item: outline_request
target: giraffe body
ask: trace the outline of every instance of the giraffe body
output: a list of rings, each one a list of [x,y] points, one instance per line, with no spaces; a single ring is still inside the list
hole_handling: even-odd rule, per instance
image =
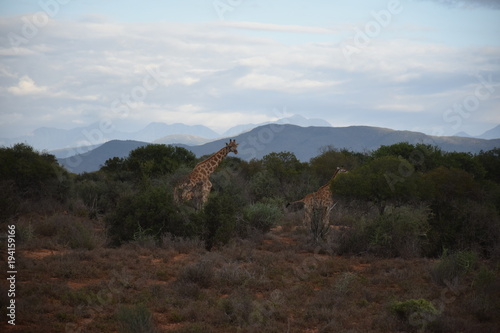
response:
[[[208,196],[212,187],[209,177],[216,169],[225,157],[231,152],[237,154],[237,145],[234,139],[229,141],[226,146],[205,160],[197,164],[188,176],[187,179],[174,188],[174,197],[177,202],[193,201],[197,209],[201,209],[208,199]]]
[[[335,172],[330,181],[326,184],[322,186],[315,192],[308,194],[302,199],[294,202],[290,204],[296,207],[304,208],[304,224],[307,226],[311,225],[313,219],[313,215],[317,212],[320,214],[321,222],[325,225],[329,224],[330,218],[330,214],[335,205],[330,188],[330,184],[336,177],[340,173],[344,173],[348,171],[344,169],[337,167]]]

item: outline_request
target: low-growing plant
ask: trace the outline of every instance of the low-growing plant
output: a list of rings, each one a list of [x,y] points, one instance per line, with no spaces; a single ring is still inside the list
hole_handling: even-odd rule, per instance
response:
[[[482,266],[477,273],[473,281],[473,294],[470,302],[470,306],[474,314],[475,314],[479,321],[488,321],[493,319],[498,315],[498,311],[500,308],[500,277],[497,276],[497,272],[486,267],[487,266]]]
[[[429,324],[433,322],[437,319],[440,314],[440,312],[431,302],[424,299],[408,299],[410,300],[402,301],[398,302],[398,301],[391,303],[390,309],[402,319],[407,320],[410,325],[416,327],[423,329]]]
[[[161,239],[162,235],[168,233],[178,236],[191,236],[194,228],[187,217],[179,211],[173,201],[172,194],[167,191],[164,187],[156,186],[146,186],[137,193],[122,197],[115,210],[106,216],[106,223],[108,227],[108,232],[113,245],[120,245],[125,242],[131,241],[138,237],[143,238],[147,236],[152,236],[157,239]]]
[[[423,246],[426,240],[426,234],[429,229],[428,218],[430,214],[430,210],[425,207],[420,207],[402,206],[394,209],[376,218],[374,222],[367,227],[366,231],[370,239],[370,250],[376,253],[388,256],[417,257],[421,255]]]
[[[207,288],[211,286],[214,275],[214,269],[212,263],[207,261],[201,261],[194,264],[185,267],[180,274],[179,280],[193,283],[197,284],[200,288]]]
[[[327,214],[326,209],[329,208],[317,207],[313,207],[311,215],[311,223],[309,227],[314,242],[317,243],[322,240],[325,240],[330,230],[330,226],[329,221],[325,221],[325,214]]]
[[[119,333],[154,333],[158,332],[155,326],[152,314],[148,308],[144,304],[140,304],[132,307],[120,306],[116,314],[116,317],[120,324],[119,329]]]
[[[248,227],[253,228],[265,233],[269,232],[271,228],[275,226],[283,214],[281,209],[269,203],[258,202],[248,206],[244,209],[243,213],[243,217]]]
[[[446,282],[452,281],[461,277],[473,271],[477,265],[478,257],[477,253],[473,251],[467,251],[459,251],[449,254],[445,251],[438,262],[431,268],[431,275],[436,282],[441,284],[446,285]]]
[[[207,249],[209,250],[214,246],[227,244],[235,234],[237,223],[237,206],[241,203],[228,192],[211,194],[208,201],[200,215],[200,220],[202,221],[205,244]]]

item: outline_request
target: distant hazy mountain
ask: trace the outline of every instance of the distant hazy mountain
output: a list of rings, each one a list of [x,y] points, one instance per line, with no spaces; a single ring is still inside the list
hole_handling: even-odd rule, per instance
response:
[[[316,118],[306,118],[297,114],[290,117],[280,119],[274,122],[268,122],[256,124],[248,124],[238,125],[231,128],[227,130],[224,134],[225,137],[238,135],[245,132],[249,131],[257,127],[269,124],[286,124],[295,125],[303,127],[308,127],[312,126],[321,127],[329,127],[332,125],[326,121],[322,119]]]
[[[377,149],[382,145],[389,145],[401,142],[408,142],[412,144],[421,143],[435,145],[446,151],[468,152],[477,153],[481,150],[487,150],[500,146],[500,139],[492,140],[458,137],[440,137],[430,136],[420,132],[400,131],[383,128],[363,126],[339,127],[310,127],[306,128],[290,125],[265,125],[235,137],[236,141],[240,144],[238,157],[247,160],[254,158],[259,159],[272,152],[288,151],[294,153],[301,161],[306,161],[320,154],[320,149],[326,146],[332,146],[340,149],[344,148],[358,152],[368,151]],[[216,151],[217,147],[223,147],[224,140],[217,140],[203,145],[190,148],[198,157]]]
[[[95,149],[83,154],[79,154],[71,157],[58,159],[59,163],[69,171],[75,173],[91,172],[99,170],[106,160],[113,157],[121,157],[119,158],[127,157],[131,151],[138,148],[149,144],[150,143],[127,140],[128,141],[112,140],[101,145]]]
[[[468,133],[464,132],[463,131],[455,134],[454,136],[467,137],[472,137],[477,138],[490,140],[491,139],[500,139],[500,125],[497,125],[497,126],[487,131],[480,135],[476,136],[469,135]]]
[[[469,138],[474,137],[472,136],[467,133],[463,131],[457,133],[453,136],[462,137],[467,137]]]
[[[399,131],[389,129],[363,126],[341,127],[302,127],[291,125],[270,124],[258,127],[245,133],[232,137],[239,144],[237,157],[248,161],[254,158],[259,159],[272,152],[288,151],[293,153],[302,161],[307,161],[320,154],[320,149],[327,146],[332,146],[339,149],[345,148],[354,151],[359,152],[375,150],[382,145],[389,145],[401,142],[408,142],[412,144],[422,143],[436,145],[445,151],[452,151],[477,153],[481,150],[489,150],[500,146],[500,139],[490,140],[460,137],[436,137],[417,132]],[[115,156],[126,157],[131,150],[148,143],[129,141],[113,141],[102,145],[86,154],[80,155],[67,159],[61,159],[60,163],[67,167],[69,171],[77,173],[96,171],[107,159]],[[199,157],[211,154],[222,148],[229,139],[221,139],[197,146],[178,145],[190,150]]]
[[[205,138],[212,139],[219,137],[220,135],[209,128],[205,126],[199,125],[187,125],[179,123],[173,124],[168,124],[155,122],[149,124],[143,129],[139,131],[134,133],[130,133],[129,139],[139,141],[152,142],[161,138],[171,135],[188,135],[201,137]]]
[[[164,144],[183,144],[191,146],[200,145],[214,140],[197,136],[181,134],[177,135],[170,135],[154,140],[153,143]]]
[[[497,125],[497,126],[487,131],[478,137],[478,138],[485,139],[496,139],[500,138],[500,125]]]
[[[169,135],[188,135],[204,137],[212,140],[220,136],[209,128],[201,125],[170,124],[158,123],[152,123],[148,125],[143,129],[139,131],[130,133],[112,129],[105,128],[102,124],[95,123],[85,127],[80,127],[68,130],[44,127],[37,129],[32,134],[10,139],[0,139],[0,144],[6,146],[21,142],[29,144],[38,150],[56,150],[101,144],[111,140],[134,140],[138,141],[151,142]],[[178,143],[192,144],[192,139],[185,142],[180,140]]]

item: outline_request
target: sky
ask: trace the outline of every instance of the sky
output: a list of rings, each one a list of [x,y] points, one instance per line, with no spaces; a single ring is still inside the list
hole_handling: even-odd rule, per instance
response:
[[[335,127],[364,125],[423,132],[434,135],[452,135],[462,131],[476,136],[500,124],[500,0],[372,0],[366,1],[300,0],[149,0],[135,1],[113,0],[0,0],[0,137],[16,137],[28,134],[41,127],[69,129],[95,123],[110,124],[121,131],[136,131],[152,122],[202,124],[220,133],[236,125],[271,121],[296,114],[309,118],[322,118]]]

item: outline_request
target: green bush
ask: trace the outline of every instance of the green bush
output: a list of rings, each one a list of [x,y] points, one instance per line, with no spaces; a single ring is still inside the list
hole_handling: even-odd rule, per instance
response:
[[[450,282],[463,276],[468,273],[472,272],[476,267],[478,260],[478,256],[476,252],[472,251],[467,251],[459,251],[449,254],[445,251],[439,261],[431,268],[431,274],[435,281],[446,286],[446,282]]]
[[[190,221],[188,216],[174,205],[172,194],[165,187],[155,186],[149,186],[141,189],[138,193],[125,195],[119,201],[116,209],[108,214],[105,219],[108,229],[108,233],[113,245],[119,245],[130,240],[144,239],[151,236],[160,241],[162,234],[170,233],[175,236],[189,236],[193,235],[195,231],[195,227]]]
[[[282,210],[271,204],[258,202],[248,206],[244,209],[243,213],[243,217],[248,227],[264,232],[264,233],[269,232],[272,227],[274,227],[283,215]]]
[[[394,209],[379,217],[367,227],[366,231],[370,241],[370,250],[378,254],[389,256],[413,257],[417,257],[422,254],[423,246],[426,242],[426,234],[429,229],[428,219],[431,211],[425,207],[417,208],[419,207],[403,206]]]
[[[331,185],[332,194],[348,199],[361,200],[372,202],[378,207],[381,216],[384,212],[386,207],[391,203],[398,205],[411,203],[417,200],[419,196],[418,187],[420,183],[420,175],[415,170],[414,166],[408,161],[404,159],[391,156],[386,156],[371,161],[361,167],[346,173],[339,175]]]
[[[174,172],[176,170],[183,164],[193,164],[195,160],[195,155],[191,152],[184,148],[170,145],[158,144],[150,144],[131,151],[128,157],[122,161],[114,159],[106,161],[105,170],[110,171],[115,171],[121,169],[129,170],[137,176],[151,177],[155,177]]]
[[[112,181],[104,174],[98,171],[97,173],[85,174],[76,177],[75,182],[74,191],[77,198],[81,199],[85,206],[90,218],[96,218],[114,208],[117,204],[119,198],[130,191],[130,186],[129,184],[116,181]]]
[[[46,201],[44,206],[49,206],[52,202],[64,202],[68,197],[71,182],[68,174],[63,168],[58,165],[56,158],[52,155],[44,152],[40,153],[36,151],[31,147],[25,144],[19,143],[10,148],[0,147],[0,219],[6,219],[17,213],[24,212],[20,201],[27,200],[39,200],[43,198]],[[28,206],[23,209],[25,210],[32,208]],[[38,208],[45,208],[38,204]]]
[[[427,325],[433,322],[437,319],[440,314],[440,312],[431,302],[424,299],[412,299],[404,301],[398,302],[393,302],[389,308],[402,319],[407,320],[410,325],[418,327],[423,330]]]
[[[223,245],[228,243],[230,239],[234,236],[237,224],[237,216],[236,218],[237,209],[240,203],[228,192],[212,193],[200,216],[203,224],[203,237],[205,241],[206,248],[209,250],[216,245]]]
[[[473,312],[480,321],[488,321],[493,319],[498,316],[498,311],[500,308],[500,278],[498,275],[498,268],[495,270],[489,270],[486,266],[482,266],[476,275],[473,282],[474,292],[472,297],[470,306]]]
[[[119,329],[119,333],[153,333],[158,332],[155,326],[152,314],[146,306],[140,304],[132,307],[120,306],[116,314],[116,317],[120,324]]]

